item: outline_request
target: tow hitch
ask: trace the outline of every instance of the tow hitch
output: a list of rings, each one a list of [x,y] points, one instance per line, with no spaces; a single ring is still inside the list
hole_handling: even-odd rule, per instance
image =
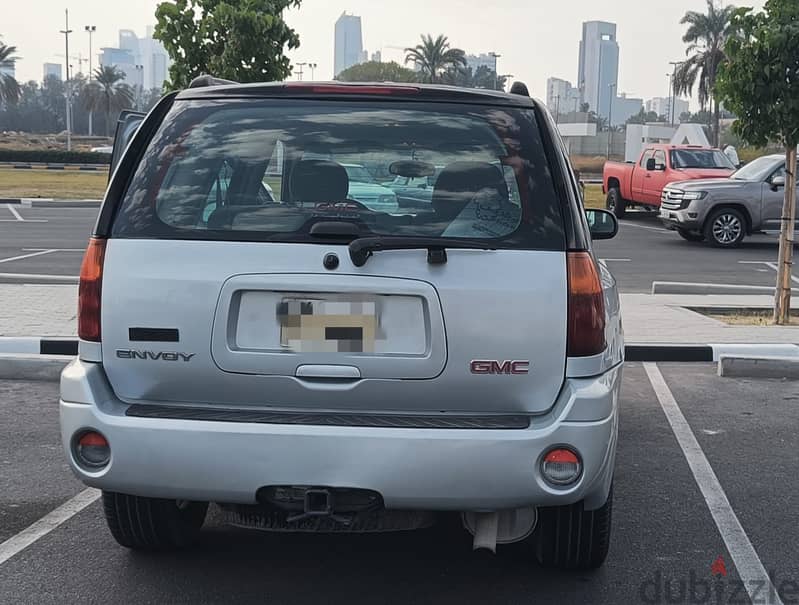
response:
[[[335,501],[334,493],[331,490],[323,488],[310,488],[305,491],[303,512],[287,517],[286,522],[291,523],[299,522],[312,517],[328,517],[337,522],[348,526],[352,521],[352,515],[348,516],[336,514],[334,505]]]
[[[267,486],[259,489],[256,494],[257,505],[221,505],[227,523],[235,526],[270,531],[305,532],[333,532],[360,533],[410,530],[431,526],[434,520],[433,514],[425,511],[398,511],[385,509],[382,496],[378,492],[363,489],[314,486]]]

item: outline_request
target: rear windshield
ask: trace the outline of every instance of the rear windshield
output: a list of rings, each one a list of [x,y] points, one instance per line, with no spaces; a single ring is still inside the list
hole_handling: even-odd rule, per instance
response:
[[[729,159],[723,152],[716,150],[675,150],[671,152],[672,167],[676,169],[717,169],[734,170],[734,166]]]
[[[148,146],[131,181],[113,225],[113,236],[254,241],[319,242],[322,229],[313,230],[315,223],[346,222],[359,236],[378,235],[491,240],[495,246],[540,249],[564,249],[563,219],[533,110],[436,103],[263,100],[178,101]]]

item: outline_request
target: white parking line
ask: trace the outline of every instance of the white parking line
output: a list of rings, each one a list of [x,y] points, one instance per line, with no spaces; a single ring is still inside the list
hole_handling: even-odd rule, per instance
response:
[[[627,221],[620,221],[621,225],[629,226],[648,230],[655,231],[666,234],[670,234],[668,230],[661,228],[642,225],[636,223],[632,223]]]
[[[739,264],[760,265],[764,265],[778,273],[779,269],[777,263],[769,261],[739,261]],[[791,280],[795,282],[795,283],[799,283],[799,278],[791,274]]]
[[[7,209],[10,211],[17,221],[25,221],[22,217],[18,212],[11,204],[7,204]]]
[[[58,527],[76,514],[90,505],[100,497],[101,493],[98,489],[87,488],[22,531],[0,544],[0,565]]]
[[[0,259],[0,263],[5,263],[9,262],[44,255],[58,251],[55,249],[48,249],[41,251],[9,258]]]
[[[85,248],[77,249],[55,249],[33,248],[23,248],[22,251],[46,251],[51,250],[55,252],[74,252],[85,253]]]
[[[42,219],[26,219],[21,216],[14,206],[10,204],[6,204],[6,207],[11,213],[14,217],[14,219],[0,219],[0,222],[29,222],[44,223],[49,221]]]
[[[717,477],[656,364],[645,362],[644,367],[659,402],[693,474],[715,523],[753,602],[763,602],[763,587],[767,587],[767,593],[773,605],[782,605],[781,599],[774,587],[763,565],[731,506],[727,497]]]

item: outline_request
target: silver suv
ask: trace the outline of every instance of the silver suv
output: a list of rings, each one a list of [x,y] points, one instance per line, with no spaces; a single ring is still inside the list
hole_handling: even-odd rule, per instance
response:
[[[784,199],[785,176],[785,156],[778,154],[761,157],[746,165],[726,179],[698,180],[672,183],[663,189],[660,217],[665,226],[678,232],[680,236],[689,241],[706,242],[717,247],[730,248],[740,245],[748,234],[763,232],[779,233]]]
[[[543,565],[588,569],[601,565],[608,550],[623,348],[619,303],[614,280],[592,253],[591,237],[612,238],[618,226],[608,212],[582,210],[578,187],[552,120],[541,105],[528,97],[441,87],[289,83],[274,85],[197,86],[164,98],[146,118],[126,114],[118,130],[116,165],[81,271],[79,310],[80,355],[62,374],[60,403],[63,443],[73,471],[85,484],[102,489],[109,530],[121,545],[146,551],[184,546],[196,538],[211,502],[220,507],[228,523],[265,530],[339,532],[386,531],[424,527],[442,513],[457,511],[478,546],[494,549],[497,543],[523,542]],[[377,182],[437,175],[429,209],[411,213],[372,210],[351,196],[346,164],[367,165]]]

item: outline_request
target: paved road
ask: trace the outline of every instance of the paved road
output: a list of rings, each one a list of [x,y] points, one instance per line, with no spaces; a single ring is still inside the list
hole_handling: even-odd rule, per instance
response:
[[[776,279],[776,271],[764,263],[776,263],[778,243],[774,237],[758,236],[748,239],[738,250],[720,250],[682,240],[679,236],[662,228],[654,216],[632,214],[622,224],[619,236],[614,240],[597,243],[598,255],[606,260],[624,292],[649,292],[653,281],[673,281],[774,286]],[[78,276],[84,246],[94,224],[97,211],[89,208],[14,208],[0,204],[0,281],[12,281],[1,274],[36,274]],[[35,283],[36,278],[24,278],[26,282]]]
[[[115,545],[105,526],[98,501],[0,565],[0,603],[260,603],[301,605],[307,603],[608,603],[749,603],[743,591],[734,595],[739,574],[642,365],[628,364],[624,384],[614,512],[614,535],[609,561],[601,571],[588,574],[552,573],[502,551],[498,557],[470,551],[469,541],[438,529],[402,534],[333,537],[263,534],[231,529],[211,518],[199,545],[188,552],[150,556],[131,553]],[[786,603],[799,603],[799,561],[795,556],[799,533],[799,481],[793,463],[799,439],[793,427],[799,422],[799,384],[774,381],[737,381],[717,378],[711,365],[660,365],[664,376],[764,568],[774,572]],[[0,382],[0,542],[16,534],[49,510],[84,489],[66,470],[59,444],[55,384]],[[728,576],[714,578],[710,567],[721,556]],[[713,597],[691,600],[691,585],[697,598],[709,587]],[[741,546],[730,546],[740,555]]]

